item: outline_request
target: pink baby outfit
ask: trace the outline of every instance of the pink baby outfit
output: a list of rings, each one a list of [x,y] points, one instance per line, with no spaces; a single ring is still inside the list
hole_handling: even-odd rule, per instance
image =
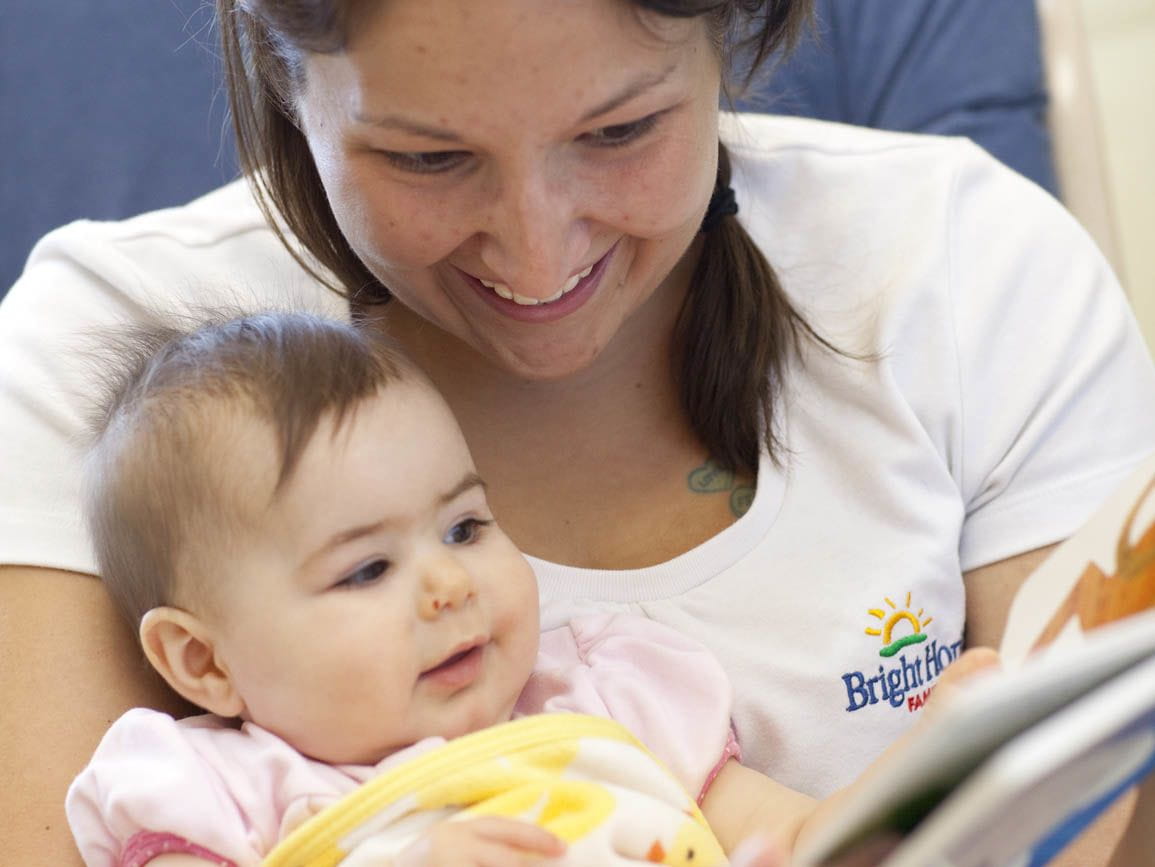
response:
[[[178,851],[237,867],[255,865],[301,823],[374,777],[446,742],[430,737],[371,766],[327,765],[304,757],[276,735],[250,722],[238,727],[211,714],[178,721],[152,710],[134,709],[112,724],[88,766],[70,787],[66,804],[68,821],[88,867],[137,867],[162,854]],[[515,716],[545,712],[576,712],[613,718],[631,730],[679,779],[690,793],[703,793],[716,772],[737,750],[730,728],[731,689],[719,665],[704,647],[664,626],[637,616],[604,614],[583,617],[543,635],[537,668],[519,701]]]

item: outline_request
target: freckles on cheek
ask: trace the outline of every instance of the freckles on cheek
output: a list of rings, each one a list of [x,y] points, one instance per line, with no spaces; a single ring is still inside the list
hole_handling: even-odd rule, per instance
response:
[[[427,268],[449,257],[460,243],[450,222],[441,218],[436,203],[402,194],[389,195],[379,180],[374,187],[364,185],[353,212],[357,214],[349,225],[342,221],[342,229],[359,254],[382,267],[405,270]]]
[[[364,236],[363,248],[371,250],[371,258],[385,268],[403,270],[413,270],[431,267],[449,256],[453,251],[455,246],[447,235],[425,221],[408,220],[394,209],[378,208],[369,210],[368,229]]]
[[[699,220],[711,195],[716,176],[716,163],[712,157],[717,147],[716,131],[696,130],[672,132],[655,147],[643,153],[634,163],[617,174],[607,203],[612,202],[618,212],[617,225],[628,226],[631,232],[640,237],[658,238],[680,231],[689,223]]]
[[[685,172],[680,170],[648,173],[646,177],[631,187],[629,203],[622,211],[620,223],[625,226],[629,226],[632,232],[640,236],[657,238],[678,231],[688,223],[698,220],[708,201],[713,185],[713,175],[705,179],[687,178]]]

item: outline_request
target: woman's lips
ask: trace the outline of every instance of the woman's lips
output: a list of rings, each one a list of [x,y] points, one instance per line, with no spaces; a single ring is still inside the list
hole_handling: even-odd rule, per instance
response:
[[[484,281],[464,271],[460,272],[466,280],[487,303],[508,317],[527,322],[548,322],[565,317],[585,304],[594,293],[612,258],[617,246],[616,242],[601,258],[586,269],[571,276],[567,282],[551,300],[530,304],[518,303],[512,291],[490,281]],[[509,299],[503,296],[496,287],[501,287],[500,292],[510,294]],[[567,290],[568,282],[573,280],[573,286]]]
[[[506,284],[496,283],[477,278],[483,285],[492,290],[503,299],[512,301],[520,306],[534,306],[553,303],[573,290],[581,280],[590,275],[594,266],[592,264],[581,271],[571,276],[565,283],[553,296],[543,299],[533,299],[522,296],[514,292]]]

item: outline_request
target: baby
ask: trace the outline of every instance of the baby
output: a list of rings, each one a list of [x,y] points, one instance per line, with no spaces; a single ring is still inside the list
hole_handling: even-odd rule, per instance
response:
[[[539,653],[538,594],[531,566],[493,520],[484,489],[455,418],[434,388],[381,339],[367,330],[302,314],[265,314],[216,322],[186,333],[164,328],[130,335],[127,369],[103,411],[86,469],[86,511],[105,585],[138,632],[147,660],[177,693],[212,714],[183,721],[138,708],[117,722],[70,791],[66,810],[88,864],[141,864],[180,853],[183,863],[256,863],[304,820],[390,767],[468,733],[510,720],[523,690],[534,695],[531,711],[583,709],[574,695],[590,684],[564,658],[580,633],[554,636],[533,689],[526,691]],[[396,855],[397,863],[509,863],[511,854],[560,856],[564,841],[531,823],[493,816],[436,824]],[[729,694],[720,672],[707,668],[713,755],[686,772],[696,786],[726,751]],[[587,664],[604,634],[632,640],[606,618],[580,626]],[[635,642],[650,641],[642,631],[658,626],[633,623]],[[680,745],[670,749],[675,764],[688,765]]]
[[[148,661],[176,692],[210,714],[183,720],[140,708],[117,720],[69,792],[66,812],[88,865],[257,864],[324,810],[370,783],[462,742],[478,755],[477,734],[514,719],[533,725],[543,711],[573,711],[618,719],[672,768],[677,795],[665,792],[668,773],[639,772],[680,821],[702,815],[682,791],[693,791],[726,850],[759,829],[779,834],[789,843],[815,814],[815,803],[739,765],[729,724],[730,692],[723,673],[705,650],[669,630],[640,618],[597,616],[539,638],[538,593],[530,564],[496,524],[466,443],[450,409],[423,376],[371,331],[303,314],[269,313],[218,321],[187,332],[161,328],[133,335],[126,369],[103,410],[87,464],[85,507],[102,575],[111,594],[135,626]],[[405,826],[371,863],[483,865],[564,858],[573,834],[546,831],[548,803],[576,803],[572,779],[567,790],[543,789],[537,811],[454,810],[421,794],[434,819]],[[718,844],[702,822],[634,853],[615,852],[628,861],[677,863],[675,848],[706,865]],[[624,768],[611,749],[601,768],[621,778]],[[475,778],[506,775],[510,762],[502,760]],[[397,798],[384,792],[382,804],[395,810]]]

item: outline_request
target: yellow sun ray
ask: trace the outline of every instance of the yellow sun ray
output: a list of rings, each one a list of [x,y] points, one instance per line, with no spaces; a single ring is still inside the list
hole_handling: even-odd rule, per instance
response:
[[[908,590],[905,595],[902,609],[888,596],[883,597],[885,603],[893,612],[888,614],[883,608],[871,608],[866,611],[872,617],[882,622],[879,626],[865,626],[864,633],[871,636],[881,636],[884,646],[879,655],[892,656],[905,646],[927,640],[923,630],[934,618],[925,616],[925,608],[919,607],[916,613],[912,611],[912,603],[913,593]],[[902,622],[909,624],[910,632],[895,640],[895,628]]]

